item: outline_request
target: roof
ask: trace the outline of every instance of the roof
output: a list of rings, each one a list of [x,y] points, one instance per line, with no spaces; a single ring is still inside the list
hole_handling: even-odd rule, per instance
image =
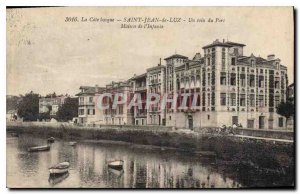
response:
[[[226,43],[234,46],[243,46],[241,47],[247,46],[245,44],[232,42],[230,41],[226,41]]]
[[[79,90],[80,89],[84,89],[93,88],[93,86],[80,86]]]
[[[288,86],[289,87],[294,87],[294,83],[293,83]]]
[[[17,110],[9,110],[8,109],[7,114],[13,114],[17,113]]]
[[[246,46],[245,44],[232,42],[231,41],[221,42],[217,39],[217,40],[212,43],[207,45],[203,47],[202,48],[204,49],[216,46],[230,47],[237,46],[242,46],[242,47]]]
[[[146,78],[147,77],[147,73],[143,73],[143,74],[133,76],[133,77],[129,79],[133,80],[142,78]]]
[[[164,59],[165,60],[171,59],[174,58],[180,58],[187,59],[188,57],[182,55],[176,54],[173,55]]]
[[[233,46],[230,44],[225,43],[221,42],[214,42],[210,44],[203,47],[202,48],[204,49],[216,46],[231,47]]]
[[[86,94],[95,94],[96,92],[96,87],[90,86],[80,86],[80,89],[85,89],[85,91],[83,92],[81,92],[75,95],[76,96],[80,96]],[[103,90],[105,88],[103,87],[98,87],[99,91]]]
[[[166,67],[163,65],[159,65],[151,67],[146,70],[147,72],[152,70],[164,68]]]

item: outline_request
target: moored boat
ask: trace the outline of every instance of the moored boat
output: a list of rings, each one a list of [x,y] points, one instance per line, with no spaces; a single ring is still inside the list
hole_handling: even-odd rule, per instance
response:
[[[68,163],[70,162],[64,162],[60,163],[50,167],[49,170],[50,174],[62,174],[68,172],[70,164]]]
[[[11,136],[14,137],[19,137],[19,134],[17,133],[11,133]]]
[[[71,146],[74,146],[78,143],[74,141],[70,141],[72,142],[69,142],[70,147]]]
[[[113,161],[109,161],[108,163],[108,167],[118,170],[122,170],[123,168],[124,161],[122,160],[115,160]]]
[[[50,150],[50,146],[48,145],[43,145],[45,146],[40,146],[32,147],[28,148],[28,152],[32,152],[45,151],[49,151]]]
[[[51,137],[47,139],[47,142],[50,143],[54,143],[55,139],[54,137]]]

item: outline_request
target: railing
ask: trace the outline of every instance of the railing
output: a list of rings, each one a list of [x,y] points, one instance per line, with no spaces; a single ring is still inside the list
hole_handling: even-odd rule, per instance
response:
[[[146,90],[146,86],[140,86],[142,87],[137,87],[136,86],[135,91],[139,91]]]
[[[93,102],[79,102],[79,105],[82,105],[80,106],[85,105],[95,105],[95,103]]]
[[[137,112],[136,117],[146,117],[147,115],[147,113],[138,113]]]

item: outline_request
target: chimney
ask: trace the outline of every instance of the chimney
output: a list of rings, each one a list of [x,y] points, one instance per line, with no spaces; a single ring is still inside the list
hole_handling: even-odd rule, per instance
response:
[[[275,55],[273,54],[271,54],[267,56],[267,60],[270,60],[268,61],[273,60],[275,59]]]
[[[225,39],[223,39],[223,43],[225,43]]]
[[[99,88],[97,84],[95,86],[95,93],[99,93]]]
[[[161,57],[160,59],[160,66],[161,64]]]

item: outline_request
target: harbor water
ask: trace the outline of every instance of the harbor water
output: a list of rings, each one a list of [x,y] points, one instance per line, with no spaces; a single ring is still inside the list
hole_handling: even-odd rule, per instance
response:
[[[7,133],[7,186],[11,188],[84,188],[230,188],[249,187],[256,185],[256,181],[262,181],[263,177],[250,176],[245,178],[251,180],[245,181],[254,185],[244,185],[245,180],[239,180],[243,175],[233,169],[229,169],[226,165],[219,165],[214,158],[210,158],[200,157],[189,154],[176,151],[153,149],[142,149],[129,146],[83,141],[78,141],[77,146],[70,146],[68,141],[60,139],[56,139],[51,145],[50,151],[40,152],[27,152],[28,147],[43,145],[47,143],[47,139],[27,134],[20,134],[17,138]],[[70,164],[69,172],[59,176],[50,176],[48,168],[53,165],[67,160]],[[124,160],[124,165],[123,170],[115,170],[108,167],[108,162],[112,160]]]

